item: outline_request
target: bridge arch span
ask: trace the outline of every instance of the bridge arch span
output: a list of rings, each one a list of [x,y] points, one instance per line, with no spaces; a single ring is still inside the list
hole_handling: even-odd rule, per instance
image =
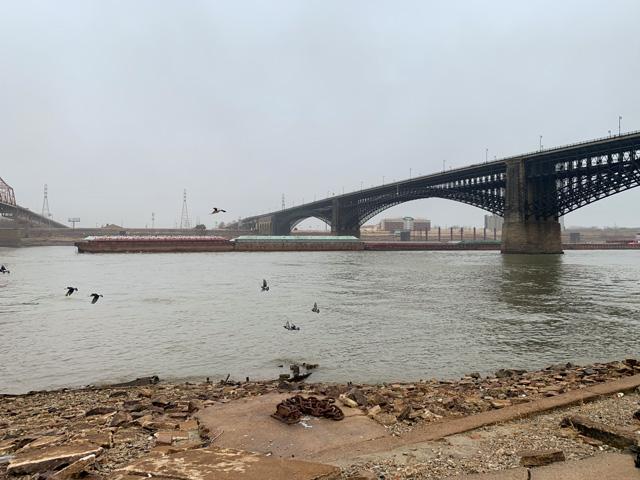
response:
[[[489,212],[502,216],[504,212],[504,189],[500,188],[489,192],[469,192],[465,193],[439,189],[430,189],[424,192],[413,192],[403,195],[399,195],[395,198],[384,200],[368,206],[369,208],[362,209],[358,217],[358,226],[361,226],[375,216],[392,207],[409,202],[422,199],[437,198],[450,200],[480,208]]]
[[[323,218],[322,216],[310,215],[310,216],[298,218],[291,223],[290,226],[291,231],[292,231],[299,225],[305,221],[311,219],[315,219],[319,220],[324,223],[330,227],[331,227],[331,220],[327,218]]]

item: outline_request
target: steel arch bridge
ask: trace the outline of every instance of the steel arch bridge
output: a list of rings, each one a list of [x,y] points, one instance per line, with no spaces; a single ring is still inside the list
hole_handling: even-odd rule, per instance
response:
[[[329,224],[335,234],[359,235],[360,226],[374,216],[392,206],[417,199],[432,198],[443,198],[475,206],[504,217],[503,253],[561,253],[559,217],[591,203],[640,185],[640,131],[628,134],[598,139],[546,150],[539,151],[369,188],[241,220],[240,227],[266,234],[281,235],[288,234],[296,224],[309,217],[316,217]]]

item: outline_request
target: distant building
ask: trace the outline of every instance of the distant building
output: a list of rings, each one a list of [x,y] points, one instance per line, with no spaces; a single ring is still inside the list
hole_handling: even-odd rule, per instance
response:
[[[406,217],[404,218],[390,218],[382,220],[379,225],[379,230],[391,232],[397,231],[405,229],[405,225],[409,227],[413,231],[422,231],[431,229],[431,220],[426,219]],[[411,220],[405,220],[405,218],[409,219]]]
[[[491,215],[484,215],[484,228],[491,231],[495,229],[501,232],[503,224],[503,218],[497,215],[493,214]]]

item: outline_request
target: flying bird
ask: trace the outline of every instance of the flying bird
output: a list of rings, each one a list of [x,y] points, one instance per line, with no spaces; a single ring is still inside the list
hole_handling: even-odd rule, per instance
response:
[[[266,279],[263,279],[263,282],[261,287],[261,291],[269,291],[269,287],[267,283]]]
[[[73,293],[78,291],[78,288],[72,287],[67,287],[67,294],[66,292],[65,296],[71,296]]]
[[[100,298],[104,296],[96,293],[93,293],[89,296],[93,298],[91,302],[93,304],[95,304],[99,299]]]
[[[314,305],[311,311],[315,313],[319,313],[320,311],[320,310],[317,305],[317,302],[314,302]]]
[[[210,213],[213,214],[222,213],[226,213],[226,210],[217,208],[218,207],[214,207],[212,212]]]

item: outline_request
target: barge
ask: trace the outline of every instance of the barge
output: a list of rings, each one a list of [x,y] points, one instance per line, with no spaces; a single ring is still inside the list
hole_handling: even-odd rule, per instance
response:
[[[91,236],[75,243],[79,253],[160,253],[181,252],[276,251],[325,251],[364,250],[364,243],[356,237],[350,236],[242,236],[229,240],[222,237],[206,236]]]
[[[398,241],[394,242],[365,242],[365,250],[376,251],[452,251],[469,250],[498,251],[501,249],[501,243],[492,241],[482,242],[471,242],[465,241],[450,243],[422,242],[413,242]]]
[[[91,236],[75,243],[79,253],[158,253],[181,252],[217,252],[232,251],[234,247],[232,242],[226,238],[214,236]]]
[[[232,240],[235,251],[343,251],[364,250],[364,243],[358,238],[354,236],[241,236]]]

